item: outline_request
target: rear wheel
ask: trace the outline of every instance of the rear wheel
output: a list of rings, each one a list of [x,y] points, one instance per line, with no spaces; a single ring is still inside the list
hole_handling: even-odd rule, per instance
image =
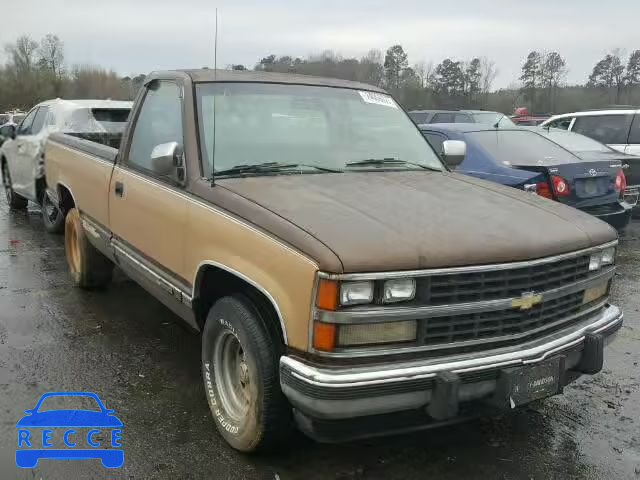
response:
[[[63,233],[65,224],[64,212],[52,201],[49,195],[45,192],[42,197],[41,214],[42,212],[43,222],[44,226],[47,232],[55,234]]]
[[[82,221],[76,208],[72,208],[66,215],[65,224],[65,251],[69,270],[76,285],[85,289],[104,287],[111,281],[114,264],[89,243],[82,225]]]
[[[27,199],[15,193],[12,187],[11,177],[7,163],[3,161],[2,166],[2,180],[5,191],[6,200],[10,208],[16,210],[25,209],[28,203]]]
[[[255,303],[245,296],[240,294],[219,299],[210,310],[203,330],[202,361],[203,380],[211,411],[220,434],[235,449],[246,452],[271,449],[285,440],[293,428],[291,409],[280,388],[278,371],[279,353],[279,340],[272,337],[265,327],[265,318]]]

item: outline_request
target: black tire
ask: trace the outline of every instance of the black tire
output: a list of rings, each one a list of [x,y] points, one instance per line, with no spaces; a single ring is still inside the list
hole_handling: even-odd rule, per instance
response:
[[[90,244],[84,231],[79,213],[76,208],[72,208],[67,214],[65,220],[65,252],[70,273],[77,287],[86,289],[101,288],[109,284],[111,280],[114,266],[112,262]]]
[[[52,200],[49,195],[45,192],[42,197],[41,211],[45,230],[50,233],[55,234],[59,234],[64,231],[65,223],[65,216],[62,210]]]
[[[293,429],[293,422],[291,408],[280,388],[279,377],[279,358],[283,350],[281,341],[269,333],[265,323],[267,319],[255,302],[239,294],[218,300],[209,311],[203,331],[202,344],[202,367],[203,379],[210,408],[219,432],[233,448],[245,452],[272,450],[288,438]],[[220,353],[234,348],[237,352],[235,365],[239,368],[224,368],[230,363],[220,360]],[[227,378],[235,379],[238,389],[230,389]],[[246,410],[234,408],[237,403],[245,405]],[[240,403],[228,399],[233,396],[240,399]],[[229,390],[236,393],[230,395]]]
[[[15,193],[12,187],[11,176],[6,161],[2,161],[2,180],[5,192],[7,203],[12,210],[22,210],[26,208],[28,203],[28,200],[21,196]]]

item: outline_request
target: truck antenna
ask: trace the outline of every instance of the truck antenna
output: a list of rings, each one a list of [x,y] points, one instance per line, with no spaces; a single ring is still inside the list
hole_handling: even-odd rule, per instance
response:
[[[216,133],[216,100],[215,83],[217,79],[217,52],[218,30],[218,10],[216,6],[215,11],[215,21],[214,44],[214,80],[213,103],[213,124],[212,153],[211,151],[212,160],[211,167],[212,165],[211,178],[211,186],[214,187],[214,163],[215,155]]]

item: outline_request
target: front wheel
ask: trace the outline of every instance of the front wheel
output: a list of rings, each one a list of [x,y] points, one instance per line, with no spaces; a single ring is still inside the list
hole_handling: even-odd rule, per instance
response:
[[[13,190],[11,178],[8,166],[6,162],[2,162],[2,180],[5,191],[6,199],[10,209],[17,210],[21,210],[26,208],[28,203],[27,199],[15,193],[15,191]]]
[[[279,340],[273,339],[265,327],[265,319],[256,304],[244,295],[236,295],[219,299],[209,311],[202,338],[202,374],[210,408],[219,432],[233,448],[246,452],[270,449],[284,441],[293,428],[291,409],[280,388],[278,371],[279,351]]]
[[[43,219],[43,223],[46,231],[50,233],[57,234],[64,232],[65,221],[65,217],[63,212],[52,200],[46,191],[43,195],[42,200],[41,211]]]

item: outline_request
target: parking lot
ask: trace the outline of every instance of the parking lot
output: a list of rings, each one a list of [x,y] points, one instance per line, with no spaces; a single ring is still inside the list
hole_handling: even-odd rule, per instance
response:
[[[199,371],[200,339],[184,329],[176,317],[121,273],[107,291],[86,292],[73,287],[67,273],[62,238],[45,234],[38,210],[11,214],[3,201],[0,210],[0,394],[1,402],[0,466],[1,478],[185,478],[310,479],[515,478],[640,478],[640,221],[632,223],[622,238],[613,300],[625,309],[625,325],[607,352],[604,372],[566,388],[566,394],[501,418],[483,420],[406,436],[377,439],[342,445],[318,445],[299,436],[280,455],[245,456],[230,449],[217,433],[207,406]],[[35,469],[18,470],[13,459],[17,436],[15,424],[26,408],[32,408],[43,392],[60,389],[94,391],[123,422],[122,444],[125,452],[125,465],[118,471],[106,471],[97,460],[41,460]]]

